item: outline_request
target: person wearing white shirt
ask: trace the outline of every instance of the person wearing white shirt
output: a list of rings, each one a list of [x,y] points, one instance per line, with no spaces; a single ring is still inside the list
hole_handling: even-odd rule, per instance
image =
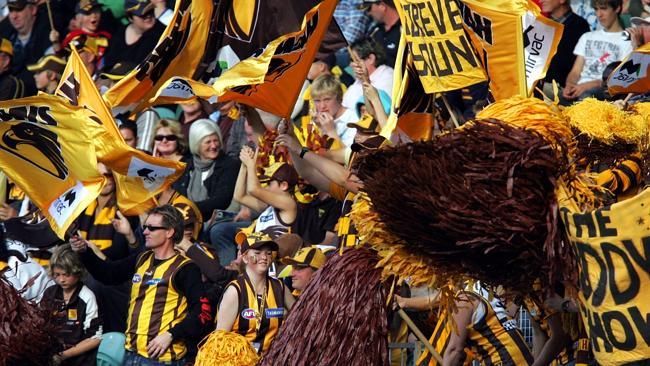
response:
[[[393,77],[394,69],[384,64],[385,60],[385,55],[382,46],[378,44],[371,38],[366,38],[353,43],[350,47],[352,50],[364,64],[368,72],[370,82],[376,89],[385,91],[388,95],[392,95]],[[358,101],[363,95],[363,89],[362,80],[356,79],[343,96],[342,104],[345,108],[354,109]]]
[[[345,147],[352,145],[357,129],[348,127],[348,123],[355,122],[359,120],[353,108],[347,108],[341,105],[343,95],[340,83],[336,77],[330,74],[323,74],[315,79],[311,87],[311,95],[315,107],[314,120],[321,130],[321,132],[338,141]]]

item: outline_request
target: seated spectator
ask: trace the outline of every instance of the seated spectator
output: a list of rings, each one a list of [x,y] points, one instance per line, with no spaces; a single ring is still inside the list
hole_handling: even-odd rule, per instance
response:
[[[297,204],[293,194],[295,186],[298,182],[298,175],[295,170],[290,164],[282,162],[276,162],[264,170],[264,174],[258,178],[257,173],[257,153],[247,146],[242,149],[240,156],[241,164],[233,199],[243,205],[261,213],[248,232],[266,233],[274,238],[291,231],[291,227],[295,222],[297,214]],[[237,235],[237,241],[240,246],[245,236],[243,232]],[[262,183],[266,184],[263,188]]]
[[[114,33],[109,46],[104,57],[104,65],[110,67],[119,62],[129,62],[135,64],[139,64],[152,52],[165,29],[164,25],[155,19],[154,12],[154,5],[148,0],[125,0],[125,8],[127,17],[129,24],[124,28],[119,29]]]
[[[185,144],[185,138],[181,131],[180,123],[174,120],[162,119],[158,121],[158,122],[154,130],[154,141],[153,156],[175,161],[181,161],[185,155],[187,148]]]
[[[189,133],[189,146],[192,157],[188,160],[185,172],[174,185],[174,189],[194,202],[200,210],[204,218],[210,218],[216,209],[226,209],[232,200],[234,188],[237,177],[237,161],[225,155],[222,150],[221,132],[215,122],[207,119],[201,119],[192,124]]]
[[[374,39],[378,43],[383,47],[386,58],[385,64],[394,68],[401,32],[401,22],[393,0],[364,0],[359,7],[367,13],[377,24],[374,28],[372,28],[369,32]]]
[[[575,48],[574,53],[577,57],[575,62],[566,80],[566,85],[561,94],[564,99],[564,103],[583,99],[593,95],[601,89],[603,71],[609,63],[622,60],[633,50],[631,42],[623,32],[623,28],[619,20],[619,16],[621,9],[621,0],[593,0],[593,6],[599,16],[599,21],[603,29],[586,33],[581,36]]]
[[[110,88],[122,79],[134,69],[137,65],[131,63],[125,62],[119,62],[108,68],[103,68],[99,76],[95,81],[95,83],[99,90],[102,95]]]
[[[294,296],[298,296],[301,292],[305,290],[315,272],[319,270],[324,265],[327,260],[326,256],[319,248],[313,247],[306,247],[298,250],[298,252],[292,257],[285,257],[281,259],[282,263],[292,266],[291,272],[292,286],[294,290]]]
[[[10,41],[13,45],[12,74],[22,79],[25,84],[26,90],[25,95],[34,95],[36,91],[33,75],[26,70],[27,65],[36,63],[45,53],[47,49],[51,47],[51,43],[49,39],[50,28],[50,24],[47,18],[47,13],[39,12],[36,4],[30,0],[12,0],[7,2],[9,9],[9,16],[0,25],[0,35]]]
[[[393,76],[393,69],[385,64],[385,55],[382,48],[377,42],[370,38],[365,38],[354,43],[350,47],[356,55],[351,55],[353,60],[358,60],[358,62],[354,62],[350,65],[361,63],[363,65],[356,65],[367,70],[370,84],[379,90],[382,90],[390,95],[392,94]],[[359,79],[355,71],[355,81],[348,89],[343,97],[342,105],[347,108],[352,109],[363,94],[363,80]]]
[[[5,38],[0,38],[0,100],[8,100],[22,98],[25,94],[25,85],[22,79],[16,77],[11,74],[11,68],[13,56],[13,48],[11,42]]]
[[[95,43],[97,46],[97,63],[98,67],[102,67],[102,60],[111,38],[111,33],[105,30],[100,30],[100,23],[102,19],[102,5],[95,0],[82,0],[75,6],[75,18],[79,28],[69,32],[64,39],[61,45],[53,41],[53,48],[55,52],[59,52],[63,48],[72,40],[82,35],[89,37],[95,38]]]
[[[336,245],[336,236],[335,227],[341,211],[341,203],[326,193],[319,191],[314,199],[307,203],[300,203],[295,224],[292,226],[293,232],[301,236],[308,245]],[[311,187],[312,190],[316,191],[315,187]]]
[[[350,146],[353,142],[356,130],[347,126],[347,124],[359,120],[354,110],[357,100],[353,105],[351,109],[342,105],[343,96],[340,82],[332,74],[325,74],[316,78],[311,87],[311,97],[314,103],[315,111],[313,118],[314,123],[320,128],[321,133],[327,135],[340,143],[337,147],[346,146]],[[364,94],[362,90],[361,96]]]
[[[134,122],[130,121],[124,121],[119,124],[119,131],[123,138],[126,144],[135,149],[137,145],[138,141],[137,126]]]
[[[247,120],[244,112],[240,106],[235,101],[228,101],[219,104],[217,123],[222,133],[224,144],[224,150],[227,155],[237,159],[241,148],[248,142],[246,128]]]
[[[244,336],[260,354],[267,350],[280,328],[288,310],[293,306],[295,300],[289,291],[281,281],[269,276],[268,271],[273,260],[274,252],[278,252],[278,245],[267,235],[259,233],[250,234],[241,244],[240,250],[245,268],[244,272],[228,285],[219,306],[216,329],[235,332]]]
[[[189,136],[189,130],[194,122],[201,119],[208,119],[214,110],[214,109],[206,100],[198,99],[190,103],[184,103],[180,105],[182,112],[181,116],[179,117],[179,121],[181,125],[181,131],[184,136]]]
[[[101,38],[89,36],[85,34],[80,34],[75,37],[71,38],[66,37],[62,45],[65,49],[70,50],[72,44],[75,47],[80,57],[90,76],[94,78],[99,69],[98,64],[98,60],[102,47],[98,42],[102,42]]]
[[[59,83],[67,62],[59,57],[52,55],[48,55],[40,59],[38,63],[26,66],[28,70],[34,73],[34,77],[37,89],[48,94],[54,94],[55,91]]]
[[[55,322],[60,326],[57,336],[62,343],[64,350],[53,357],[56,365],[66,366],[81,365],[91,365],[95,364],[97,349],[102,339],[102,327],[96,299],[92,291],[81,282],[84,272],[84,268],[76,253],[72,251],[70,244],[65,244],[56,248],[51,261],[51,274],[56,284],[46,289],[42,301],[42,306],[53,309]]]

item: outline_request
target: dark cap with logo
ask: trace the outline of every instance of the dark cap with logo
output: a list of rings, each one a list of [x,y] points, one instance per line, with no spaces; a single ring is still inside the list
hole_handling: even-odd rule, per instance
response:
[[[285,162],[277,162],[272,164],[268,167],[264,169],[264,174],[259,177],[260,183],[267,183],[273,180],[281,182],[287,182],[289,186],[294,187],[298,182],[299,176],[293,166]]]
[[[75,12],[78,13],[85,14],[85,15],[93,13],[95,11],[101,11],[102,8],[100,3],[95,0],[81,0],[76,4],[75,8]]]
[[[132,15],[141,16],[150,12],[154,10],[154,4],[152,4],[150,0],[125,0],[125,12]]]
[[[255,232],[247,235],[243,241],[241,236],[236,238],[237,244],[239,244],[241,253],[244,253],[250,249],[257,249],[261,248],[265,246],[270,247],[272,251],[278,251],[279,247],[277,243],[267,234],[260,232]]]
[[[28,0],[7,0],[7,5],[10,11],[20,11],[24,9],[27,5],[34,5],[35,3],[34,1]]]

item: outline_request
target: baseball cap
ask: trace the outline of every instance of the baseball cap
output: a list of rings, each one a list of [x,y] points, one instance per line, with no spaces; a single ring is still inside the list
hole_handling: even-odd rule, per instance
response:
[[[363,114],[359,121],[353,122],[347,124],[348,127],[357,129],[357,132],[368,134],[377,134],[379,131],[379,125],[378,120],[374,119],[372,115],[365,113],[367,114]]]
[[[28,70],[36,73],[39,72],[48,70],[62,75],[66,65],[66,61],[59,57],[52,55],[47,55],[39,59],[37,63],[26,66]]]
[[[148,13],[154,9],[154,4],[151,3],[150,0],[125,0],[125,12],[128,14],[132,14],[137,16],[141,16]]]
[[[381,0],[364,0],[362,3],[357,6],[357,9],[366,11],[365,10],[369,9],[372,4],[377,4],[381,2]]]
[[[118,62],[110,68],[100,74],[99,77],[103,79],[109,79],[114,81],[118,81],[123,78],[137,66],[135,64],[128,62]]]
[[[13,57],[13,46],[11,42],[8,39],[4,38],[0,38],[0,52],[7,54]]]
[[[284,182],[286,182],[291,186],[295,186],[298,182],[299,177],[296,171],[293,166],[285,162],[275,162],[268,167],[264,169],[264,173],[259,177],[260,183],[267,183],[273,180]]]
[[[86,14],[86,15],[91,13],[95,10],[100,10],[101,12],[101,4],[95,0],[81,0],[76,4],[75,8],[75,12],[77,13]]]
[[[305,247],[300,249],[293,257],[285,257],[280,260],[283,264],[295,266],[300,267],[310,267],[315,270],[320,269],[325,263],[327,259],[325,255],[319,248],[313,247]]]
[[[650,17],[643,18],[639,17],[631,17],[630,20],[631,24],[636,27],[645,26],[650,26]]]
[[[264,246],[267,246],[271,247],[271,250],[277,252],[279,248],[277,243],[268,235],[260,232],[256,232],[250,234],[246,236],[244,240],[240,240],[241,236],[238,236],[236,239],[237,243],[240,247],[241,252],[244,253],[250,249],[258,249]]]
[[[74,45],[78,52],[86,51],[98,56],[100,51],[99,47],[108,45],[104,45],[105,39],[103,38],[95,37],[85,34],[81,33],[71,38],[66,37],[62,44],[64,48],[69,49],[71,44]]]
[[[7,5],[10,11],[19,11],[23,10],[26,6],[30,4],[34,4],[34,2],[33,1],[25,0],[7,0]]]

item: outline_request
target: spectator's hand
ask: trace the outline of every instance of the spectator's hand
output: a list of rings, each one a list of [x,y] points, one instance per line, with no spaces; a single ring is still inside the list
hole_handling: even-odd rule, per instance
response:
[[[18,212],[14,208],[9,205],[5,203],[3,203],[0,207],[0,220],[4,221],[18,216]]]
[[[285,134],[288,132],[288,123],[285,118],[281,119],[278,125],[277,130],[278,135]]]
[[[573,92],[576,86],[575,84],[567,84],[563,90],[562,91],[562,96],[567,99],[572,100],[570,99],[575,99],[573,96]]]
[[[245,206],[242,205],[239,211],[235,217],[233,218],[233,222],[244,221],[250,221],[251,219],[251,212],[249,208]]]
[[[300,153],[302,147],[295,138],[287,134],[282,134],[284,135],[279,135],[276,139],[276,143],[279,145],[287,147],[288,150],[296,154]]]
[[[393,304],[393,310],[397,310],[399,308],[406,308],[407,306],[407,304],[405,298],[398,295],[394,295]]]
[[[147,347],[147,351],[149,355],[152,359],[156,359],[164,353],[168,349],[171,344],[173,339],[172,335],[168,332],[164,332],[150,341]]]
[[[50,34],[49,35],[49,39],[52,44],[57,44],[59,43],[60,33],[55,30],[51,30]]]
[[[325,113],[319,113],[316,120],[317,124],[321,129],[325,133],[331,136],[336,136],[336,131],[334,123],[334,117],[329,113],[323,112]]]
[[[368,82],[363,81],[362,85],[364,94],[366,108],[371,115],[376,118],[375,108],[383,108],[379,95],[378,90]]]
[[[56,354],[52,357],[51,365],[54,366],[59,366],[62,362],[64,360],[60,353]]]
[[[630,40],[632,44],[632,47],[635,49],[644,44],[643,33],[641,27],[630,27],[625,30],[630,36]]]
[[[570,94],[570,99],[576,99],[580,97],[584,92],[588,91],[591,87],[585,83],[581,83],[583,84],[578,84],[573,87]]]
[[[123,235],[128,236],[133,233],[133,231],[127,218],[118,210],[117,212],[116,210],[116,217],[112,222],[113,228],[114,226],[115,231]]]
[[[76,234],[71,237],[69,241],[71,245],[71,249],[75,252],[80,253],[85,252],[87,249],[89,244],[87,240]]]
[[[256,153],[251,147],[247,146],[243,146],[240,152],[240,156],[239,156],[242,163],[247,167],[251,166],[252,164],[254,167],[256,157]]]
[[[183,252],[183,255],[191,248],[193,244],[192,241],[185,237],[183,237],[183,238],[179,244],[177,244],[177,248]]]
[[[350,56],[352,61],[350,65],[353,70],[355,74],[355,78],[361,81],[370,83],[369,76],[366,66],[362,59],[353,51],[350,51]]]

